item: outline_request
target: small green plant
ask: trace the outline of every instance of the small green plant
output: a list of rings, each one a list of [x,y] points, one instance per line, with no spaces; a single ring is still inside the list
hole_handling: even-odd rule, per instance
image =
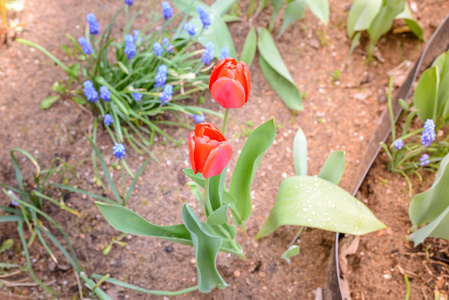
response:
[[[437,136],[438,131],[443,133],[449,119],[449,57],[448,53],[444,53],[435,60],[430,68],[423,72],[415,90],[411,105],[407,104],[404,100],[399,99],[399,103],[404,110],[404,118],[406,114],[406,119],[402,127],[401,135],[396,131],[394,117],[392,111],[391,88],[392,90],[392,77],[390,80],[388,98],[388,106],[390,113],[392,128],[391,134],[392,138],[392,143],[388,146],[382,142],[382,146],[389,158],[389,162],[388,167],[391,172],[402,174],[407,180],[409,187],[409,195],[412,196],[412,187],[408,175],[413,174],[417,175],[420,180],[422,180],[421,172],[425,170],[435,172],[438,170],[438,164],[449,151],[449,137],[443,135]],[[417,119],[425,125],[422,128],[411,130],[413,121]]]
[[[341,72],[339,70],[335,70],[331,75],[332,81],[335,82],[339,81],[341,76]]]
[[[409,28],[420,40],[424,40],[423,35],[423,31],[418,22],[414,20],[410,10],[405,0],[354,0],[348,17],[347,26],[347,33],[349,38],[353,39],[353,44],[351,48],[351,53],[360,39],[361,35],[361,32],[367,30],[370,38],[369,44],[367,49],[368,55],[368,59],[371,59],[373,54],[375,45],[382,35],[388,32],[392,26],[395,19],[403,19]]]
[[[214,111],[192,105],[181,100],[190,99],[193,93],[206,90],[211,61],[222,53],[234,55],[235,51],[229,32],[218,11],[219,7],[208,7],[203,4],[193,8],[193,2],[187,5],[173,1],[183,8],[181,12],[175,15],[169,3],[165,1],[162,5],[163,12],[155,20],[139,30],[134,29],[134,22],[142,12],[131,15],[132,6],[126,4],[120,8],[105,29],[98,23],[94,14],[88,14],[85,35],[77,40],[69,35],[65,35],[72,43],[71,47],[63,46],[64,51],[75,62],[71,65],[67,65],[40,46],[28,40],[18,39],[20,43],[36,48],[45,54],[68,74],[67,82],[60,81],[52,87],[57,94],[44,99],[41,106],[47,109],[62,97],[69,97],[79,104],[89,103],[95,113],[99,113],[114,143],[122,144],[126,140],[141,156],[144,151],[151,155],[149,148],[153,142],[156,132],[169,141],[178,143],[160,128],[159,124],[189,126],[180,118],[176,121],[167,121],[157,116],[166,112],[185,114],[196,118],[204,119],[204,113],[220,115]],[[112,37],[112,31],[116,18],[125,13],[126,23],[121,37]],[[207,47],[196,51],[194,45],[199,42]],[[154,30],[156,24],[162,25],[160,29]],[[179,22],[177,27],[172,26],[175,21]]]

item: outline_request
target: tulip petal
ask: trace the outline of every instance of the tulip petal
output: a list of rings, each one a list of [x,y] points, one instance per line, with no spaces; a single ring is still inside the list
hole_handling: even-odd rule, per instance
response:
[[[227,58],[220,60],[214,68],[210,77],[209,82],[209,90],[211,90],[212,86],[218,78],[222,68],[229,62],[234,62],[235,65],[236,63],[235,59],[227,57]]]
[[[192,170],[196,175],[198,173],[196,169],[194,157],[195,147],[195,141],[194,136],[195,138],[195,133],[192,131],[189,135],[189,158],[192,169]]]
[[[211,152],[220,145],[220,142],[219,142],[215,140],[210,140],[209,136],[205,136],[203,137],[195,137],[195,148],[194,159],[196,168],[198,172],[203,173],[204,168],[205,164],[206,163]]]
[[[249,69],[246,63],[245,62],[241,62],[241,63],[243,66],[243,74],[245,75],[246,83],[246,89],[245,87],[246,95],[246,101],[248,101],[249,96],[251,88],[251,78]]]
[[[206,122],[202,122],[202,123],[196,125],[195,130],[195,136],[199,137],[208,136],[210,139],[219,141],[219,142],[227,140],[225,138],[217,127],[210,123]]]
[[[242,84],[238,81],[234,79],[230,79],[225,77],[220,77],[213,85],[211,91],[211,95],[213,99],[225,108],[240,108],[245,104],[247,99],[245,91]]]
[[[233,151],[231,146],[229,142],[226,141],[221,143],[218,147],[212,150],[209,155],[203,169],[203,177],[208,178],[220,174],[230,161]]]

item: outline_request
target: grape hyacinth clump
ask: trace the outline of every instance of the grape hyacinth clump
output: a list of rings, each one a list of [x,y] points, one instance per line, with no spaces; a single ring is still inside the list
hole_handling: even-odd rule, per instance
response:
[[[159,42],[155,42],[153,46],[153,49],[154,53],[156,56],[160,56],[162,54],[163,50],[163,49],[160,43]]]
[[[394,146],[397,150],[401,150],[403,148],[404,144],[403,140],[399,140],[401,139],[397,140],[394,142]]]
[[[211,18],[208,12],[201,6],[197,6],[196,10],[198,13],[202,24],[204,29],[208,29],[206,28],[211,25]]]
[[[421,158],[420,157],[420,161],[419,166],[423,167],[428,165],[430,163],[429,156],[428,154],[423,154]]]
[[[98,101],[98,93],[95,89],[92,82],[88,80],[83,83],[84,89],[84,94],[86,97],[89,102],[94,103]]]
[[[107,102],[111,100],[111,94],[109,90],[106,86],[101,86],[100,89],[100,98],[105,101]]]
[[[113,155],[118,159],[124,159],[126,154],[124,145],[119,143],[115,143],[115,145],[113,147]]]
[[[169,2],[167,1],[163,1],[162,4],[163,15],[165,19],[166,20],[170,19],[173,15],[173,10]]]
[[[435,129],[435,124],[433,120],[431,119],[427,119],[424,125],[424,130],[421,137],[421,145],[428,147],[430,146],[435,139],[436,138]]]
[[[91,44],[89,43],[85,37],[80,37],[78,41],[82,48],[83,53],[88,55],[93,53],[93,49]]]
[[[135,56],[136,52],[136,47],[134,43],[134,39],[131,35],[127,34],[129,35],[125,35],[124,42],[125,40],[125,47],[124,51],[127,56],[128,59],[132,59]]]
[[[111,115],[110,114],[106,114],[104,117],[104,124],[108,126],[113,123],[113,119]]]
[[[93,13],[89,13],[86,17],[89,27],[90,31],[90,35],[91,34],[95,35],[99,33],[100,24],[98,23],[94,14]]]
[[[173,90],[173,86],[169,84],[166,84],[162,92],[161,93],[161,98],[160,96],[161,103],[162,105],[166,105],[170,100],[172,96]]]
[[[228,57],[229,57],[230,52],[228,48],[226,47],[222,47],[221,49],[221,53],[220,60],[225,58]]]
[[[203,53],[202,58],[202,62],[207,65],[209,65],[211,61],[214,57],[214,46],[213,42],[208,42],[206,45],[205,50]]]
[[[194,36],[197,32],[198,31],[197,27],[193,24],[189,22],[188,22],[184,24],[184,28],[187,32],[189,35]]]
[[[155,77],[155,82],[154,86],[157,87],[162,87],[165,83],[167,79],[167,67],[164,65],[160,65],[158,69],[158,71]]]

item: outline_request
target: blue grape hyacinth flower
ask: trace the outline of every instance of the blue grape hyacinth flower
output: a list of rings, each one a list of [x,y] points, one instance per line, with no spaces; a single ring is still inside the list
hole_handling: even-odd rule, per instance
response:
[[[193,24],[189,22],[188,22],[184,24],[184,28],[187,32],[189,35],[194,36],[197,32],[198,31],[197,27]]]
[[[427,119],[424,125],[424,130],[421,137],[421,145],[428,147],[432,144],[436,137],[435,128],[435,124],[433,120],[431,119]]]
[[[173,90],[173,86],[169,84],[166,84],[162,92],[160,97],[161,103],[162,105],[166,105],[170,100],[172,96]]]
[[[83,53],[88,55],[93,53],[93,49],[91,44],[89,43],[85,37],[80,37],[78,41],[82,48]]]
[[[173,47],[170,43],[170,40],[167,38],[163,38],[162,40],[162,44],[168,52],[172,52],[173,51]]]
[[[143,40],[143,36],[142,38],[141,36],[139,40],[139,31],[138,30],[134,30],[133,33],[134,43],[137,44],[138,42],[142,42]]]
[[[200,5],[196,7],[196,11],[198,12],[200,19],[204,29],[208,29],[206,28],[211,25],[211,18],[209,14],[204,8],[204,7]]]
[[[100,98],[105,101],[107,102],[111,100],[111,93],[108,88],[108,87],[103,85],[103,86],[100,87]]]
[[[126,154],[124,145],[119,143],[115,143],[115,145],[113,147],[113,155],[118,159],[124,159]]]
[[[106,114],[104,117],[104,124],[108,126],[113,123],[113,119],[111,115],[110,114]]]
[[[429,156],[428,154],[423,154],[421,158],[420,157],[420,161],[419,166],[423,167],[428,165],[430,163]]]
[[[124,0],[125,4],[130,5],[128,6],[132,6],[134,2],[134,0]]]
[[[154,86],[157,87],[162,87],[165,83],[167,79],[167,67],[164,65],[160,65],[158,69],[158,71],[155,77],[155,82]]]
[[[221,49],[221,53],[220,60],[225,58],[228,57],[229,57],[230,52],[228,48],[226,47],[222,47]]]
[[[399,139],[394,142],[394,146],[397,150],[401,150],[403,148],[404,144],[403,140]]]
[[[132,59],[135,56],[136,52],[136,47],[134,43],[134,39],[131,35],[127,34],[129,35],[125,35],[124,42],[125,40],[125,47],[124,51],[127,56],[128,59]]]
[[[195,121],[196,123],[200,123],[204,121],[205,120],[205,116],[201,114],[197,115],[192,115],[192,117]]]
[[[163,15],[165,19],[166,20],[170,19],[173,15],[173,10],[169,2],[167,1],[163,1],[162,4]]]
[[[153,45],[153,50],[156,56],[160,56],[162,54],[163,50],[163,49],[160,43],[159,42],[155,42]]]
[[[203,53],[202,58],[202,62],[207,65],[209,65],[211,61],[214,57],[214,46],[213,42],[208,42],[206,45],[205,50]]]
[[[88,80],[83,83],[84,89],[84,94],[86,97],[89,102],[94,103],[98,101],[98,93],[95,89],[92,82]]]
[[[143,95],[139,93],[133,93],[132,96],[134,100],[140,102],[143,96]]]
[[[91,34],[95,35],[99,33],[100,25],[97,21],[95,15],[92,13],[88,13],[86,17],[89,26],[90,32]]]

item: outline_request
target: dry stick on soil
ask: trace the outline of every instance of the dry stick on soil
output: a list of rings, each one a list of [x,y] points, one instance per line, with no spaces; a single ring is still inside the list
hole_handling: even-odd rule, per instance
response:
[[[83,299],[82,290],[82,286],[80,280],[80,279],[76,270],[74,269],[73,271],[75,276],[78,287],[80,298],[81,299]]]
[[[5,278],[13,276],[21,273],[22,271],[20,270],[16,270],[18,271],[15,271],[11,273],[0,275],[0,278]]]
[[[24,283],[16,282],[11,282],[4,280],[0,280],[0,283],[6,286],[7,287],[11,287],[28,286],[38,286],[38,284],[34,282],[22,282]]]

